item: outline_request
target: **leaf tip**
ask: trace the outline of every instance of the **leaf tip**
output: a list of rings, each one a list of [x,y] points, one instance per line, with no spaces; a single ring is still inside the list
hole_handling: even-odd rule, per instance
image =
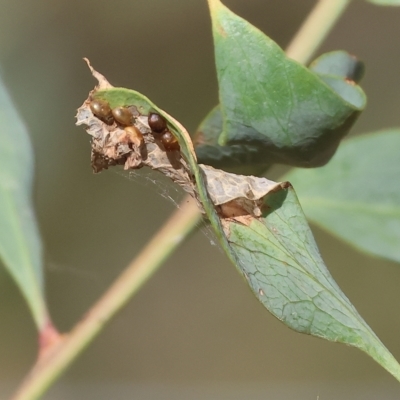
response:
[[[208,4],[209,6],[214,34],[214,36],[216,32],[219,36],[223,37],[227,37],[227,33],[223,27],[221,21],[222,23],[222,19],[220,15],[221,11],[225,11],[228,10],[221,2],[220,0],[208,0]]]
[[[91,64],[89,59],[85,57],[83,59],[86,63],[91,72],[93,77],[98,81],[98,85],[96,88],[96,90],[112,88],[113,86],[109,83],[105,77],[94,69]]]

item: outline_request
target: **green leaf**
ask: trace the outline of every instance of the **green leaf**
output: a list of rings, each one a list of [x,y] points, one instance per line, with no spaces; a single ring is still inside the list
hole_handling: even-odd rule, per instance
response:
[[[28,304],[38,329],[44,328],[47,322],[47,313],[43,296],[42,245],[33,209],[31,196],[33,175],[33,153],[26,127],[17,112],[10,98],[2,81],[0,80],[0,212],[0,258],[22,292]]]
[[[400,0],[366,0],[369,2],[377,5],[388,6],[396,6],[400,5]]]
[[[400,366],[358,313],[337,285],[324,264],[293,189],[289,187],[279,191],[268,194],[265,199],[267,211],[262,219],[255,219],[246,225],[231,220],[225,230],[229,233],[228,237],[229,245],[237,260],[237,265],[244,274],[253,292],[266,308],[289,327],[299,332],[354,346],[365,352],[400,381]]]
[[[262,147],[250,143],[241,143],[221,146],[217,141],[223,129],[223,119],[220,106],[216,106],[205,118],[198,128],[193,138],[196,153],[200,162],[206,164],[232,172],[249,175],[261,176],[271,165],[271,160],[267,151]],[[364,95],[359,86],[353,84],[360,80],[364,73],[364,64],[355,57],[344,51],[333,51],[320,56],[310,64],[310,70],[316,74],[327,84],[343,98],[347,98],[356,103],[365,101]],[[231,128],[232,135],[240,135],[240,126],[236,125]]]
[[[262,147],[252,144],[241,143],[221,146],[217,141],[223,129],[223,119],[220,106],[216,106],[205,118],[198,128],[193,138],[196,153],[200,162],[232,172],[249,175],[261,175],[272,165],[267,151]],[[344,51],[335,51],[321,55],[311,63],[310,69],[343,98],[347,98],[354,103],[365,101],[364,95],[359,86],[353,84],[360,80],[364,73],[364,64],[355,57]],[[233,135],[239,135],[240,126],[236,125],[230,129]]]
[[[400,187],[398,183],[400,175],[400,129],[392,129],[358,136],[345,141],[329,164],[319,169],[307,170],[296,169],[288,173],[284,178],[292,183],[296,188],[306,215],[313,222],[362,251],[367,253],[400,262]]]
[[[332,83],[328,76],[328,85],[310,70],[287,57],[278,45],[249,23],[233,13],[217,0],[209,0],[212,19],[220,102],[223,122],[223,130],[219,138],[220,145],[243,144],[260,147],[268,163],[280,163],[297,166],[319,166],[325,164],[335,152],[340,141],[347,133],[366,103],[365,95],[359,87],[342,81]]]
[[[354,346],[364,351],[400,380],[400,366],[360,316],[331,277],[320,256],[310,230],[294,192],[289,184],[276,183],[263,178],[250,177],[232,174],[203,165],[198,165],[189,137],[184,127],[138,92],[120,88],[110,88],[100,80],[100,87],[107,87],[94,92],[78,111],[77,124],[86,124],[88,133],[92,136],[93,151],[106,155],[110,166],[116,165],[121,156],[115,149],[123,149],[125,168],[140,168],[144,165],[163,171],[197,199],[210,222],[221,245],[230,259],[246,280],[255,295],[270,312],[292,329],[329,340]],[[124,148],[125,138],[117,124],[108,126],[94,117],[87,103],[93,98],[100,98],[107,101],[112,107],[123,106],[139,111],[134,124],[141,132],[144,138],[141,148],[134,145]],[[147,114],[154,111],[158,112],[167,120],[168,128],[179,141],[181,153],[165,151],[157,141],[157,134],[151,132],[147,123]],[[184,171],[177,179],[176,170]],[[132,159],[141,161],[130,164]],[[167,166],[167,159],[171,161]]]

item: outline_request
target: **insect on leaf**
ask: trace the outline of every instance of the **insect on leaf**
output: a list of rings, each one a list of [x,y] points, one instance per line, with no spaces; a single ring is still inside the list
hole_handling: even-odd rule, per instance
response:
[[[92,164],[96,172],[117,164],[124,165],[125,170],[146,166],[164,173],[195,197],[203,213],[209,220],[221,245],[230,259],[246,280],[254,294],[271,313],[288,326],[296,331],[351,345],[364,351],[400,380],[400,367],[397,362],[360,316],[334,281],[323,262],[293,189],[289,183],[277,183],[264,178],[232,174],[197,163],[190,137],[182,125],[138,92],[122,88],[113,88],[98,72],[92,71],[99,81],[99,85],[78,110],[77,123],[88,125],[87,132],[92,136]],[[103,122],[92,113],[90,106],[98,99],[107,102],[112,108],[124,106],[132,112],[134,126],[141,132],[143,140],[135,141],[126,132],[127,128],[117,122]],[[176,139],[180,147],[168,151],[160,139],[160,134],[149,127],[149,116],[153,112],[165,119],[166,128]]]

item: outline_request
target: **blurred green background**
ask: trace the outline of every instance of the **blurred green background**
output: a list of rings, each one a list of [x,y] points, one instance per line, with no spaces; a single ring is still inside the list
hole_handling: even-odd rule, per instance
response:
[[[179,120],[192,132],[218,99],[210,24],[206,0],[93,1],[1,0],[0,69],[15,103],[29,128],[36,155],[36,178],[35,197],[38,217],[46,250],[47,297],[53,319],[61,331],[68,331],[101,295],[126,264],[134,257],[174,210],[175,206],[164,197],[167,181],[160,187],[150,182],[160,177],[144,170],[146,177],[130,179],[127,173],[108,171],[96,176],[91,172],[89,137],[82,128],[74,126],[74,114],[95,84],[82,58],[86,57],[113,85],[137,89]],[[218,248],[210,245],[211,235],[199,231],[186,242],[105,330],[46,395],[45,399],[291,399],[400,399],[400,385],[368,357],[355,349],[294,333],[267,313],[253,296],[240,276]],[[369,97],[369,105],[352,132],[357,133],[400,125],[400,52],[397,44],[400,33],[400,8],[380,8],[360,0],[354,2],[329,37],[320,52],[343,48],[366,61],[367,73],[362,83]],[[400,359],[400,320],[398,311],[400,268],[397,264],[364,256],[319,230],[313,229],[323,256],[335,279],[365,319],[396,357]],[[32,320],[18,290],[5,272],[0,270],[0,398],[6,398],[26,373],[36,357],[36,336]],[[284,48],[314,4],[313,0],[225,0],[226,5],[261,29]],[[277,179],[280,168],[274,168],[268,177]]]

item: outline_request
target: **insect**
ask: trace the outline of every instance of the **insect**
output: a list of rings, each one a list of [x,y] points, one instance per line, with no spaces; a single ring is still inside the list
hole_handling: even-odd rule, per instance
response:
[[[112,124],[113,122],[113,116],[112,111],[108,102],[104,100],[99,99],[95,99],[90,102],[90,108],[93,114],[98,118],[102,120],[108,124]]]
[[[128,126],[124,128],[124,130],[128,138],[129,142],[134,143],[140,146],[141,145],[144,143],[144,138],[142,134],[138,128],[134,126]]]
[[[162,134],[160,139],[162,143],[166,150],[179,150],[180,147],[178,142],[176,138],[169,130],[165,130]]]
[[[160,115],[156,113],[150,113],[148,117],[148,124],[152,131],[158,133],[162,133],[167,127],[167,125],[165,119]]]
[[[133,121],[133,116],[129,109],[126,107],[119,106],[121,107],[117,107],[112,110],[112,114],[115,120],[122,125],[127,126],[131,126]]]

